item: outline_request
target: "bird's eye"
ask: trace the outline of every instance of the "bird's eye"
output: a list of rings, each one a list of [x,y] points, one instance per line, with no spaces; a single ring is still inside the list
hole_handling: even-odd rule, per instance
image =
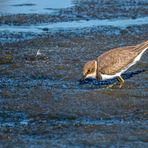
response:
[[[90,68],[88,71],[89,74],[90,70]]]

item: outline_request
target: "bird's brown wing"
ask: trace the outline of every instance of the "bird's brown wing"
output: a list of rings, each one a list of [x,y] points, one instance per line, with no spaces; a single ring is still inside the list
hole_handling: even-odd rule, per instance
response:
[[[98,67],[99,73],[100,71],[103,75],[104,74],[112,75],[118,72],[119,72],[131,62],[133,61],[136,56],[136,54],[132,52],[133,48],[135,48],[135,46],[127,46],[129,47],[117,48],[113,49],[108,51],[109,52],[106,52],[97,58],[98,62]]]

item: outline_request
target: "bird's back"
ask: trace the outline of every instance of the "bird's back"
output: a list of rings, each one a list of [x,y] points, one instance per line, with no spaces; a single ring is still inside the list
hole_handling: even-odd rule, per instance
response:
[[[112,49],[104,53],[97,58],[98,62],[98,71],[102,73],[103,74],[107,74],[112,75],[120,71],[135,59],[139,53],[143,51],[143,49],[147,48],[148,46],[148,41],[145,42],[136,46],[129,46],[118,48]]]

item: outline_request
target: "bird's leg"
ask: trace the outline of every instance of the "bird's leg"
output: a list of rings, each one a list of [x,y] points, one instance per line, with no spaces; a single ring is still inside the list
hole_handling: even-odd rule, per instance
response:
[[[118,76],[117,79],[119,83],[119,88],[123,88],[122,87],[125,81],[121,76]],[[112,85],[107,86],[107,88],[113,88],[116,83],[114,84],[110,84]]]
[[[122,87],[125,81],[121,76],[118,76],[117,79],[120,83],[119,88],[123,88]]]

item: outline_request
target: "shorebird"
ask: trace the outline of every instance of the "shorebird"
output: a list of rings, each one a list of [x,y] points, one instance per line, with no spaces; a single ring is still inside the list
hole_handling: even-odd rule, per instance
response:
[[[124,80],[121,75],[123,73],[127,70],[132,66],[138,62],[143,54],[148,48],[148,40],[144,42],[135,46],[128,46],[117,48],[112,49],[104,53],[95,59],[87,62],[84,66],[83,71],[83,80],[87,78],[94,78],[98,80],[103,80],[115,78],[120,82],[120,86],[119,87],[121,88],[124,82]]]

